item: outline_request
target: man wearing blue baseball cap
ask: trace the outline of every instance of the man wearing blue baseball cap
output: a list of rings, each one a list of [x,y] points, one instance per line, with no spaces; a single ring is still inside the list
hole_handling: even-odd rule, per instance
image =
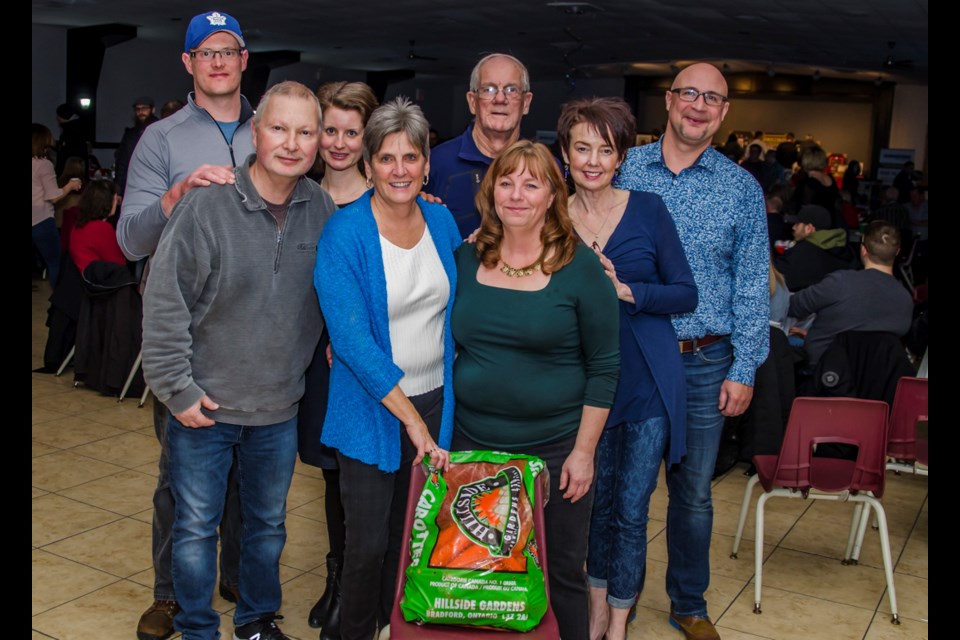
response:
[[[240,26],[236,19],[222,12],[212,11],[195,16],[190,22],[186,32],[182,62],[194,81],[194,90],[188,96],[186,105],[174,114],[148,127],[137,145],[129,166],[122,210],[117,227],[118,242],[128,258],[137,261],[152,255],[175,205],[190,189],[217,184],[233,184],[235,179],[233,169],[253,152],[252,127],[253,108],[240,91],[241,75],[247,65],[248,55]],[[172,535],[176,501],[170,486],[169,458],[166,437],[169,410],[155,399],[153,416],[155,430],[161,445],[158,482],[154,495],[153,533],[154,601],[141,617],[137,629],[138,640],[163,640],[174,633],[174,618],[179,611],[172,576]],[[240,540],[240,513],[234,469],[231,473],[220,530],[221,546],[219,595],[226,600],[236,603],[238,591]]]

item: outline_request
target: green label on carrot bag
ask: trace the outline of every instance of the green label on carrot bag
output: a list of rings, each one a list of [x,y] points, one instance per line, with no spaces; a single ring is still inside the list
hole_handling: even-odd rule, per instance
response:
[[[419,497],[412,526],[410,548],[411,563],[406,571],[406,582],[400,606],[406,621],[490,627],[527,632],[539,623],[547,608],[544,580],[533,524],[536,476],[545,468],[543,460],[532,456],[486,451],[451,452],[451,468],[442,474],[431,472]]]

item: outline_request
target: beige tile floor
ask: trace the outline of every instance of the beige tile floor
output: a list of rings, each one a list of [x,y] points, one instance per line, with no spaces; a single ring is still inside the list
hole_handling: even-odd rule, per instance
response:
[[[154,438],[150,405],[138,409],[136,397],[120,402],[84,387],[74,388],[70,368],[63,377],[32,373],[32,638],[133,640],[138,617],[153,598],[150,548],[152,497],[160,448]],[[783,499],[768,502],[765,535],[763,615],[753,615],[753,540],[752,509],[738,561],[729,558],[745,478],[739,465],[714,484],[715,521],[711,557],[712,577],[707,595],[710,611],[724,640],[897,640],[919,640],[928,638],[928,557],[927,478],[890,475],[885,499],[902,625],[891,625],[877,532],[868,530],[859,566],[842,566],[839,561],[845,543],[851,505]],[[284,630],[292,639],[315,639],[319,634],[306,625],[307,612],[324,585],[326,542],[322,500],[325,485],[318,470],[298,463],[288,501],[288,541],[281,560]],[[665,528],[666,493],[662,481],[652,500],[646,589],[630,632],[631,640],[682,637],[666,623],[669,603],[663,588],[666,559]],[[32,368],[40,367],[45,339],[46,283],[36,281],[32,299]],[[232,633],[232,605],[214,596],[214,607],[222,614],[222,632],[228,639]]]

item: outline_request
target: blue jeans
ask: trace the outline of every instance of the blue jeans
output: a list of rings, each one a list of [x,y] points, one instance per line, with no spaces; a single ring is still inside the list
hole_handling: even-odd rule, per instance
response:
[[[172,542],[175,507],[174,497],[170,482],[168,446],[166,440],[169,412],[166,406],[159,401],[153,400],[153,417],[155,432],[161,448],[158,470],[158,481],[153,495],[152,550],[154,573],[154,599],[177,601],[172,578]],[[236,463],[228,476],[228,485],[223,519],[220,524],[220,583],[236,588],[239,582],[240,535],[242,530],[237,482]]]
[[[677,616],[708,617],[704,596],[710,578],[709,555],[713,517],[711,484],[725,419],[718,409],[719,394],[732,360],[732,347],[728,338],[682,355],[687,387],[687,406],[686,455],[680,463],[667,470],[666,479],[669,497],[667,519],[668,566],[665,587]]]
[[[655,489],[667,439],[667,422],[665,417],[655,417],[639,422],[627,422],[604,430],[598,446],[598,461],[596,466],[595,495],[590,527],[587,566],[590,587],[607,587],[607,602],[611,607],[627,609],[633,606],[643,588],[645,577],[648,514],[650,498]]]
[[[52,216],[32,226],[32,241],[37,248],[46,264],[48,280],[51,288],[55,287],[59,276],[61,256],[60,237],[55,220]]]
[[[172,566],[174,586],[181,611],[175,618],[175,629],[183,633],[184,640],[217,640],[219,616],[210,605],[216,583],[217,529],[223,513],[228,477],[236,449],[237,471],[243,529],[241,543],[239,585],[240,596],[234,615],[234,624],[239,626],[276,612],[281,607],[281,588],[279,578],[279,560],[286,538],[285,524],[286,501],[297,454],[297,417],[285,422],[262,426],[248,426],[218,422],[207,428],[185,428],[171,414],[167,433],[170,479],[175,501]]]

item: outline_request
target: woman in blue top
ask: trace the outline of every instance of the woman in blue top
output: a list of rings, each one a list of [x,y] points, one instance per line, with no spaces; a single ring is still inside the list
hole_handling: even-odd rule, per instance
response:
[[[621,368],[615,399],[598,447],[596,493],[591,520],[587,565],[591,599],[590,638],[624,639],[628,614],[642,589],[645,576],[647,511],[664,454],[668,465],[678,463],[685,452],[685,377],[670,314],[693,311],[698,301],[697,289],[672,219],[660,196],[648,192],[616,190],[610,185],[628,149],[635,141],[635,120],[628,105],[620,98],[594,98],[569,102],[562,107],[558,125],[558,136],[567,170],[577,189],[569,201],[569,211],[579,237],[599,254],[603,267],[616,288],[619,300]]]
[[[377,108],[367,123],[363,138],[364,161],[369,168],[374,189],[331,217],[318,243],[314,281],[330,338],[333,354],[327,412],[320,441],[337,450],[346,532],[341,583],[340,637],[344,640],[369,640],[374,631],[388,624],[391,611],[409,479],[409,467],[428,455],[435,466],[447,468],[453,420],[453,395],[450,389],[454,351],[449,319],[456,283],[454,251],[462,240],[449,210],[417,198],[429,174],[429,125],[418,107],[402,96]]]

